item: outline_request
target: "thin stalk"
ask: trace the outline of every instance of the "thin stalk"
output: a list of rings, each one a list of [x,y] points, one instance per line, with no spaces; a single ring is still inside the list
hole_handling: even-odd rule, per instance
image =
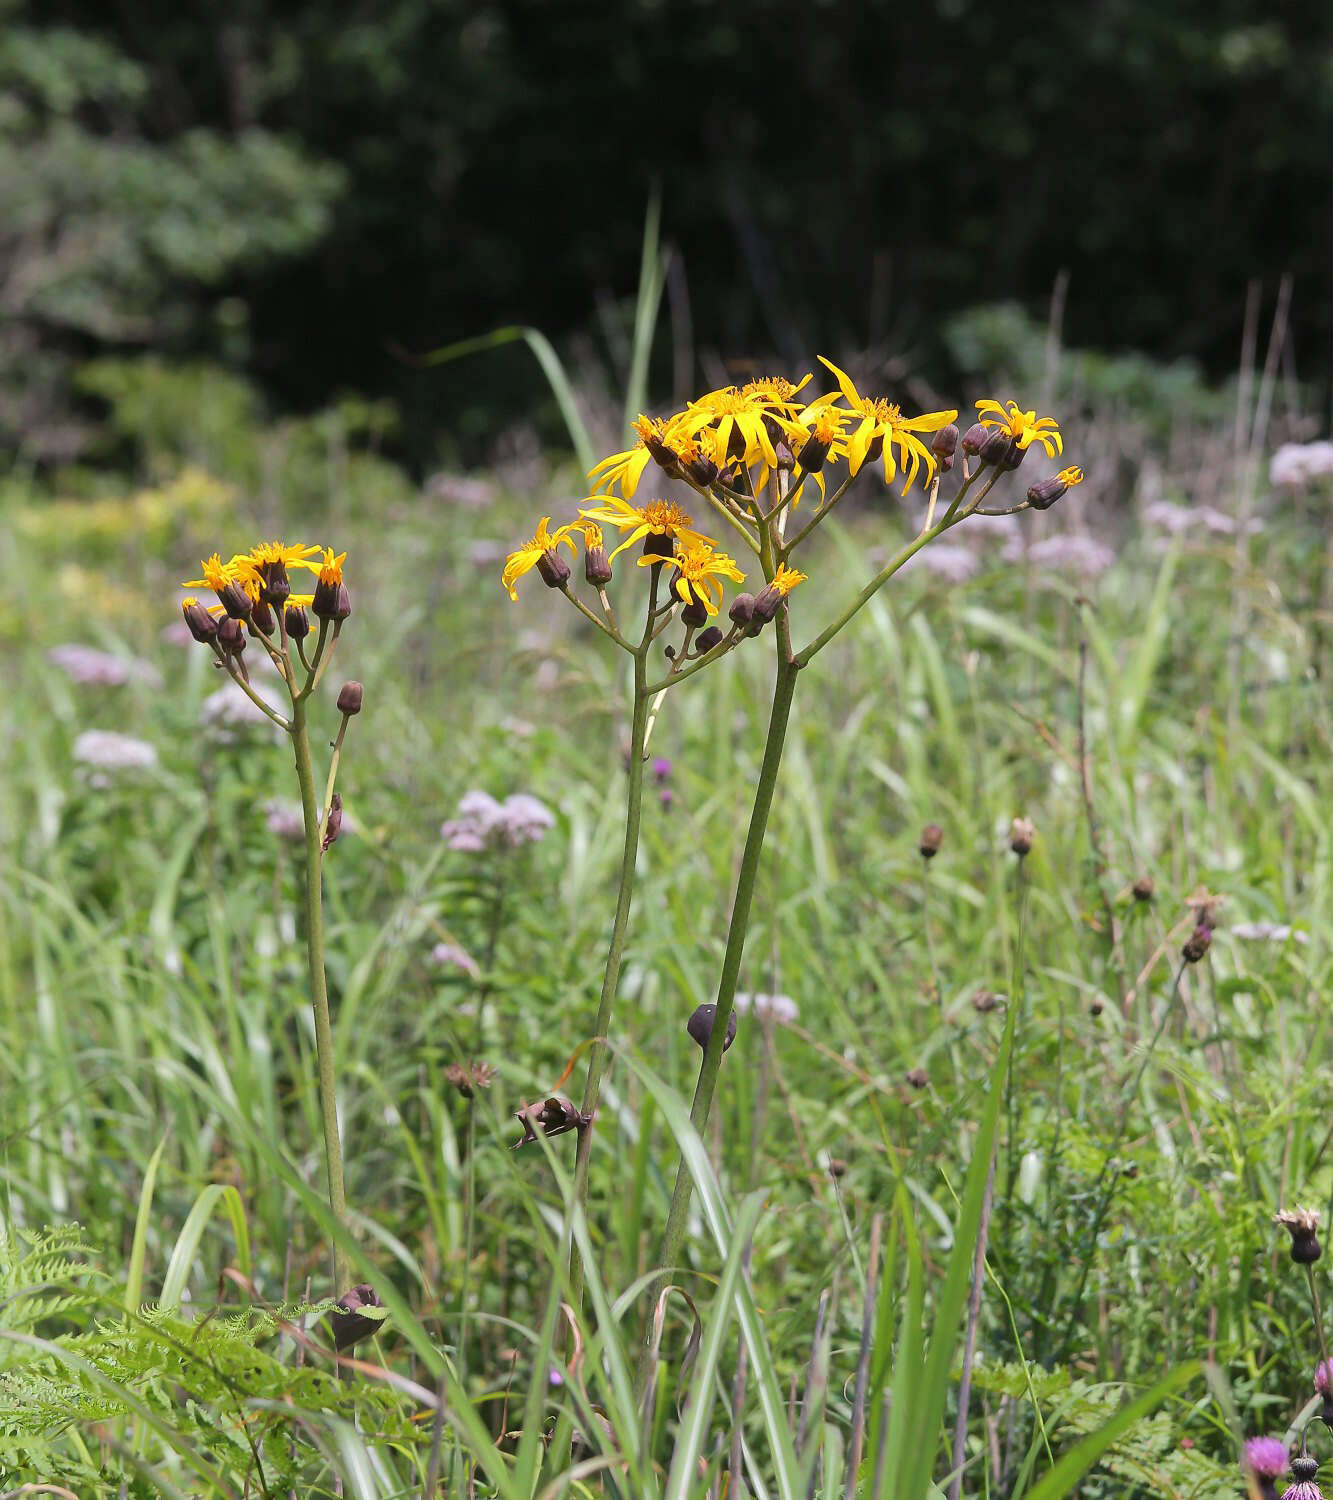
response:
[[[330,766],[323,802],[323,827],[327,828],[332,806],[332,802],[343,742],[350,715],[343,714],[332,750]]]
[[[789,630],[778,631],[777,674],[765,748],[741,862],[720,977],[712,1032],[705,1052],[691,1108],[691,1124],[702,1133],[711,1109],[723,1052],[723,1045],[733,1008],[763,844],[781,762],[799,668],[790,655]],[[679,1166],[659,1260],[661,1272],[648,1304],[654,1306],[682,1250],[692,1186],[688,1167],[683,1157]],[[641,1397],[650,1371],[646,1338],[641,1351],[637,1388]],[[778,619],[785,626],[785,611]]]
[[[297,776],[300,787],[305,833],[307,954],[316,1037],[319,1097],[323,1127],[330,1207],[339,1227],[346,1224],[344,1177],[337,1112],[333,1044],[324,960],[320,808],[317,802],[305,698],[298,696],[294,703],[291,729]],[[335,1237],[332,1264],[335,1296],[344,1291],[349,1272],[343,1247]]]

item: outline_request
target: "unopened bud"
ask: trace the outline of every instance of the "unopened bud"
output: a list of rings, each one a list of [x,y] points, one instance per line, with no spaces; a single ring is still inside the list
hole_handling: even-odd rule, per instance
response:
[[[276,620],[272,608],[262,597],[253,607],[248,622],[251,632],[256,635],[271,636],[276,628]]]
[[[378,1331],[385,1317],[382,1301],[369,1284],[359,1284],[338,1299],[336,1307],[329,1312],[328,1318],[336,1351],[342,1353]]]
[[[797,461],[789,444],[784,438],[778,438],[774,445],[774,453],[777,461],[776,467],[779,472],[789,472],[794,468]]]
[[[1150,901],[1153,897],[1155,892],[1155,882],[1151,874],[1143,874],[1135,881],[1132,888],[1132,893],[1135,901],[1142,903]]]
[[[537,571],[546,585],[553,589],[564,589],[570,577],[570,569],[564,559],[555,550],[548,550],[539,557],[536,564]]]
[[[919,852],[924,859],[928,860],[934,857],[939,851],[942,845],[944,835],[941,827],[936,824],[928,824],[921,832],[919,844]]]
[[[929,1082],[928,1074],[923,1068],[917,1067],[908,1071],[904,1079],[914,1090],[921,1090],[927,1087]]]
[[[690,1036],[701,1049],[706,1049],[713,1033],[716,1015],[716,1005],[709,1003],[698,1006],[687,1021],[687,1030]],[[724,1052],[733,1044],[737,1030],[737,1019],[734,1009],[729,1017],[726,1034],[723,1045]]]
[[[1182,956],[1186,963],[1192,964],[1200,962],[1210,947],[1212,935],[1211,928],[1201,923],[1196,927],[1182,949]]]
[[[361,711],[363,700],[363,685],[356,681],[348,681],[341,688],[336,705],[339,711],[346,716],[356,715]]]
[[[235,619],[243,619],[249,616],[254,606],[254,601],[242,584],[233,580],[228,582],[217,592],[218,598],[228,616]]]
[[[259,568],[260,600],[271,605],[281,605],[285,603],[290,593],[290,583],[286,564],[279,559],[262,563]]]
[[[982,447],[991,436],[991,430],[978,421],[968,428],[961,440],[961,445],[965,453],[972,455],[978,455]]]
[[[696,648],[701,655],[713,649],[724,640],[724,633],[719,627],[714,625],[702,630],[696,640]]]
[[[244,629],[240,620],[228,615],[218,624],[217,643],[226,655],[238,655],[245,650],[246,643]]]
[[[754,597],[753,622],[762,625],[773,620],[786,597],[784,592],[770,583]]]
[[[1018,466],[1013,460],[1017,450],[1015,440],[1004,429],[991,429],[976,451],[981,463],[992,464],[1001,469]]]
[[[698,628],[706,624],[708,619],[708,611],[701,596],[691,587],[689,589],[690,597],[681,612],[681,621],[690,628]]]
[[[1030,819],[1019,817],[1012,820],[1010,836],[1010,849],[1021,858],[1030,852],[1035,836],[1035,828]]]
[[[955,424],[950,423],[935,433],[930,446],[932,454],[938,459],[950,459],[955,452],[959,439],[959,430]]]
[[[735,597],[729,609],[729,618],[736,624],[743,627],[748,627],[753,621],[755,609],[755,598],[751,593],[743,592]]]
[[[186,599],[182,605],[183,615],[187,626],[194,640],[201,643],[212,643],[218,634],[218,623],[209,612],[194,599]]]
[[[590,586],[601,589],[611,582],[613,574],[605,547],[600,545],[588,547],[585,553],[585,579]]]
[[[309,616],[305,607],[288,603],[285,608],[284,618],[287,633],[290,639],[297,640],[304,639],[310,632]]]

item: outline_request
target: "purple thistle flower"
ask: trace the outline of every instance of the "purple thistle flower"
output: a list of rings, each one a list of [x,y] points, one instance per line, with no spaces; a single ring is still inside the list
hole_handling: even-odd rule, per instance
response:
[[[652,773],[659,782],[664,782],[671,776],[673,767],[670,759],[665,757],[656,757],[652,763]]]
[[[1288,1468],[1288,1455],[1284,1442],[1276,1437],[1261,1436],[1248,1439],[1244,1445],[1244,1455],[1246,1464],[1257,1477],[1273,1479],[1285,1473]]]
[[[1318,1460],[1303,1451],[1299,1456],[1292,1460],[1291,1466],[1296,1482],[1284,1492],[1295,1500],[1323,1500],[1322,1494],[1314,1480],[1319,1468]]]
[[[1322,1492],[1313,1480],[1299,1482],[1289,1487],[1284,1493],[1283,1500],[1324,1500]]]

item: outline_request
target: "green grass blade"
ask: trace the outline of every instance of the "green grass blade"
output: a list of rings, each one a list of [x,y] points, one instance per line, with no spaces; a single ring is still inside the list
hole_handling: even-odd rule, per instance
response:
[[[644,410],[649,362],[661,296],[665,283],[665,264],[660,248],[661,195],[659,189],[653,188],[646,209],[631,358],[622,423],[623,430],[628,437],[631,422]]]

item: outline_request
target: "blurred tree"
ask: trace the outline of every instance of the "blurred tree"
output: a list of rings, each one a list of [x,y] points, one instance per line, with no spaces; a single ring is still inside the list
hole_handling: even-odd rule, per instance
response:
[[[209,130],[225,206],[212,213],[186,194],[173,201],[200,218],[200,272],[252,311],[249,366],[282,401],[313,406],[344,385],[397,399],[411,449],[424,459],[444,428],[455,441],[495,431],[498,411],[524,407],[540,382],[513,356],[423,374],[396,357],[520,320],[565,337],[594,325],[621,331],[649,184],[662,183],[665,229],[684,269],[697,351],[800,360],[817,346],[903,349],[919,365],[948,359],[938,327],[962,307],[1009,298],[1040,314],[1061,269],[1070,272],[1066,333],[1080,344],[1200,357],[1214,372],[1234,367],[1247,282],[1294,272],[1302,375],[1323,375],[1333,352],[1333,291],[1323,267],[1333,235],[1333,10],[1322,0],[1103,0],[1087,5],[1007,7],[969,0],[843,5],[792,0],[438,0],[238,0],[224,8],[166,0],[40,0],[43,45],[98,59],[96,75],[123,79],[110,105],[84,84],[83,109],[128,120],[188,174],[192,132]],[[261,171],[264,226],[223,269],[210,253],[253,205],[241,186],[242,165]],[[337,162],[348,184],[322,234],[333,179],[294,162]],[[301,144],[297,148],[243,146],[260,127]],[[174,268],[190,261],[189,237],[176,225]]]

